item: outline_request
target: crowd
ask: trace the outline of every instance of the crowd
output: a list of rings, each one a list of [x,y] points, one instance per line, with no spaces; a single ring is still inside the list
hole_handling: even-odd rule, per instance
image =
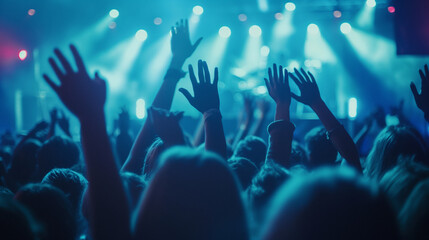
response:
[[[74,45],[69,45],[74,61],[69,61],[58,48],[54,50],[55,58],[48,59],[57,79],[45,74],[44,78],[65,106],[80,122],[80,140],[76,143],[69,132],[69,120],[62,111],[52,109],[50,122],[41,122],[20,139],[13,132],[6,132],[1,136],[0,193],[0,239],[37,239],[41,240],[76,239],[235,239],[266,239],[429,239],[429,186],[428,149],[422,135],[410,125],[387,125],[373,116],[369,119],[381,129],[373,141],[368,156],[361,151],[362,139],[370,139],[368,126],[364,126],[358,136],[351,136],[329,109],[321,97],[316,80],[312,73],[303,69],[287,69],[275,64],[267,70],[265,82],[270,97],[275,105],[273,121],[267,127],[268,139],[260,138],[265,118],[271,118],[268,102],[256,102],[246,95],[242,122],[231,137],[225,135],[218,91],[219,72],[217,68],[210,69],[207,62],[201,60],[195,65],[189,65],[186,73],[181,68],[199,45],[201,38],[193,44],[190,40],[187,20],[181,20],[172,29],[171,49],[173,57],[143,125],[134,139],[130,133],[130,117],[124,108],[118,116],[118,133],[112,134],[107,133],[104,105],[106,101],[106,83],[100,73],[90,74]],[[182,129],[180,123],[184,113],[170,111],[178,82],[190,78],[193,93],[183,88],[177,89],[202,116],[202,123],[192,140]],[[295,125],[290,117],[291,100],[300,102],[310,107],[318,117],[322,125],[307,132],[302,142],[294,138]],[[429,70],[427,65],[420,72],[421,92],[412,82],[411,89],[416,105],[429,122]],[[290,84],[295,84],[299,89],[299,94],[291,92]],[[255,117],[254,108],[260,109],[260,117]],[[56,133],[56,126],[62,129],[62,134]]]

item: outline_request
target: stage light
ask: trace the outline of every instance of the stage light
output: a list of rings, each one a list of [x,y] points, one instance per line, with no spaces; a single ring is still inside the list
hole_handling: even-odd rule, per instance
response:
[[[343,13],[339,10],[335,10],[333,13],[333,16],[336,18],[341,18],[342,14]]]
[[[239,14],[238,17],[239,21],[244,22],[247,20],[247,15],[242,13],[243,14]]]
[[[22,61],[23,61],[27,58],[28,54],[26,50],[20,50],[18,54],[19,59]]]
[[[261,28],[257,25],[254,25],[250,27],[249,30],[249,35],[252,37],[260,37],[262,33],[262,32]]]
[[[231,32],[230,28],[226,26],[223,26],[219,29],[218,33],[220,37],[225,38],[229,38],[231,34]]]
[[[193,8],[193,13],[196,15],[202,15],[204,11],[203,7],[202,7],[198,5],[194,7]]]
[[[288,11],[294,11],[296,9],[296,5],[292,2],[287,2],[285,5],[285,9]]]
[[[274,16],[276,20],[282,20],[283,18],[283,14],[281,13],[276,13]]]
[[[388,8],[388,12],[393,13],[395,13],[396,10],[394,6],[389,6]]]
[[[154,20],[154,24],[157,25],[163,24],[162,23],[162,19],[160,17],[156,17]]]
[[[146,40],[148,36],[147,32],[145,30],[141,29],[137,31],[135,35],[136,39],[142,42]]]
[[[109,23],[108,27],[111,29],[115,29],[117,25],[116,22],[112,22],[110,23]]]
[[[351,118],[355,118],[357,115],[357,99],[355,98],[350,98],[348,101],[348,116]]]
[[[110,17],[115,18],[117,18],[119,15],[119,11],[115,9],[112,9],[109,13]]]
[[[261,57],[262,56],[266,57],[268,56],[270,52],[270,48],[267,46],[262,46],[260,50]]]
[[[366,3],[367,6],[373,8],[376,6],[376,1],[374,0],[367,0]]]
[[[351,32],[352,28],[350,24],[346,22],[344,23],[342,23],[340,27],[341,32],[344,34],[349,34]]]
[[[253,88],[253,93],[256,95],[263,95],[267,93],[267,88],[264,86],[258,86],[260,87]]]
[[[319,33],[319,28],[316,24],[312,23],[313,24],[309,24],[307,28],[308,33],[312,34],[316,34]]]
[[[145,118],[146,114],[146,111],[145,100],[141,98],[136,101],[136,116],[138,119],[142,119]]]
[[[28,15],[31,16],[35,15],[36,12],[35,9],[29,9],[28,11]]]

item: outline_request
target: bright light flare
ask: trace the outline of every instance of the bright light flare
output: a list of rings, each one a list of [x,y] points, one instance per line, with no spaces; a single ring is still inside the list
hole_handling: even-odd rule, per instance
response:
[[[319,28],[316,24],[312,23],[313,24],[309,24],[307,28],[308,33],[312,34],[316,34],[319,33]]]
[[[357,115],[357,99],[355,98],[350,98],[348,101],[348,116],[351,118],[355,118]]]
[[[218,32],[220,37],[225,38],[229,38],[231,36],[231,32],[230,28],[226,26],[222,26],[219,30],[219,32]]]
[[[256,38],[261,36],[262,32],[261,28],[257,25],[254,25],[250,27],[249,30],[249,34],[251,37],[255,37]]]
[[[200,16],[198,15],[202,15],[204,11],[203,7],[202,7],[198,5],[193,7],[193,12],[194,14]]]
[[[137,31],[135,35],[135,38],[140,41],[142,42],[146,40],[148,36],[147,32],[145,30],[141,29]]]
[[[349,34],[352,30],[352,28],[350,24],[346,22],[344,23],[342,23],[340,27],[341,32],[344,34]]]
[[[115,18],[119,17],[119,11],[116,9],[112,9],[111,11],[110,9],[109,15],[110,17]]]
[[[288,11],[294,11],[296,9],[296,5],[292,2],[287,2],[285,5],[285,9]]]
[[[20,50],[18,54],[19,59],[22,61],[23,61],[27,58],[28,54],[26,50]]]

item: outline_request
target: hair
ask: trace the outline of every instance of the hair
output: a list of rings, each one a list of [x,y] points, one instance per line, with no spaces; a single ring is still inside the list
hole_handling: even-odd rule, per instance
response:
[[[80,159],[80,151],[77,145],[70,139],[57,136],[54,136],[44,143],[40,150],[38,154],[39,172],[39,176],[41,180],[50,170],[56,168],[70,168],[75,165],[79,163]]]
[[[142,200],[137,217],[137,225],[135,226],[136,236],[147,239],[248,239],[246,216],[237,181],[229,168],[221,157],[213,153],[200,151],[184,147],[174,147],[165,152],[161,157],[159,167],[150,182]]]
[[[36,157],[38,152],[41,147],[41,144],[38,140],[32,139],[26,141],[21,145],[16,148],[13,154],[12,159],[11,166],[7,174],[6,182],[9,188],[14,192],[22,186],[30,182],[35,181],[36,177],[35,177],[37,169],[37,159]]]
[[[322,166],[330,165],[334,165],[337,159],[338,152],[335,147],[332,143],[330,139],[328,139],[327,132],[323,127],[315,127],[306,134],[305,139],[306,147],[308,155],[308,159],[307,166],[310,168],[316,168]]]
[[[267,146],[263,139],[260,138],[255,136],[247,136],[247,137],[240,141],[236,147],[233,154],[233,157],[241,157],[249,159],[251,161],[259,168],[264,164],[266,156],[267,150]]]
[[[419,163],[414,162],[412,157],[400,157],[401,161],[397,166],[390,170],[382,177],[380,181],[380,185],[388,197],[394,209],[399,212],[402,208],[407,199],[417,184],[423,180],[429,178],[429,168]]]
[[[45,230],[46,234],[42,239],[51,240],[55,240],[59,239],[66,240],[74,240],[76,236],[76,221],[75,216],[73,213],[71,205],[64,193],[56,187],[46,184],[27,184],[18,191],[15,196],[16,200],[21,203],[29,209],[37,221],[42,225]]]
[[[305,150],[298,142],[294,141],[292,142],[292,146],[290,158],[290,167],[292,167],[298,165],[304,165],[308,163],[307,154]]]
[[[154,141],[148,149],[145,157],[143,169],[143,175],[145,175],[146,179],[150,178],[153,172],[157,167],[159,159],[159,157],[166,147],[163,141],[158,137]]]
[[[251,213],[252,220],[251,224],[252,228],[252,232],[258,232],[261,225],[265,220],[266,216],[266,211],[268,204],[275,193],[284,182],[288,180],[290,176],[287,170],[281,166],[275,163],[271,162],[272,163],[264,164],[263,166],[254,178],[253,177],[252,183],[248,188],[246,193],[247,197],[247,201],[252,214]]]
[[[429,238],[429,232],[428,228],[429,218],[429,209],[428,205],[429,199],[429,179],[420,182],[414,189],[409,196],[398,216],[401,231],[405,239],[421,240]]]
[[[123,183],[128,194],[129,203],[130,203],[131,210],[134,210],[137,205],[140,198],[146,187],[146,183],[144,180],[144,178],[134,173],[128,172],[121,172],[120,175]]]
[[[49,184],[63,191],[69,200],[77,214],[81,207],[82,197],[84,192],[88,185],[88,182],[84,176],[72,170],[68,169],[61,168],[57,168],[52,170],[43,178],[42,183]]]
[[[366,160],[364,173],[368,176],[379,180],[389,170],[397,165],[399,156],[414,156],[414,161],[421,162],[426,164],[427,159],[426,148],[424,141],[420,134],[413,128],[406,126],[390,126],[383,129],[376,138],[373,146]]]
[[[258,168],[254,163],[249,160],[245,158],[239,157],[235,157],[228,160],[228,164],[238,178],[238,179],[241,184],[242,190],[245,190],[251,184],[253,177],[257,174],[258,170]]]
[[[380,239],[399,239],[395,218],[393,212],[390,208],[387,200],[374,183],[362,177],[350,168],[321,168],[311,174],[300,177],[296,177],[281,187],[273,201],[269,219],[263,239]]]
[[[36,240],[37,227],[32,218],[29,212],[22,206],[17,202],[10,198],[5,198],[0,196],[0,239],[17,240]]]

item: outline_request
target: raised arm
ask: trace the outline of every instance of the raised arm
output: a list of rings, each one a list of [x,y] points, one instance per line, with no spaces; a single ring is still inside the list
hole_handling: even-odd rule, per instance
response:
[[[81,138],[89,182],[89,220],[91,233],[93,239],[131,239],[129,218],[130,216],[127,204],[127,200],[114,158],[106,130],[106,124],[104,112],[104,106],[106,99],[106,84],[104,80],[99,77],[97,72],[94,77],[90,77],[87,72],[84,64],[75,47],[71,44],[70,48],[75,60],[77,67],[77,71],[73,70],[70,64],[61,52],[57,49],[54,51],[64,70],[61,70],[54,59],[50,57],[49,62],[60,82],[60,85],[55,84],[45,73],[44,77],[46,81],[57,94],[65,106],[79,119],[81,126]]]
[[[200,60],[198,62],[198,70],[199,82],[197,82],[192,65],[189,65],[189,74],[193,89],[194,94],[193,98],[191,95],[185,88],[178,89],[187,99],[193,107],[203,114],[204,118],[205,140],[205,149],[217,153],[226,159],[226,143],[222,121],[222,117],[219,109],[220,105],[218,90],[218,69],[215,67],[213,83],[211,81],[207,63]]]
[[[310,106],[317,115],[328,132],[330,139],[340,154],[347,162],[349,164],[355,168],[360,172],[362,172],[362,168],[360,163],[359,154],[356,145],[351,137],[325,104],[320,95],[320,93],[314,77],[310,72],[305,72],[302,68],[300,72],[295,68],[295,74],[290,74],[290,76],[299,88],[302,96],[298,96],[292,92],[292,97],[298,101],[307,105]]]
[[[159,90],[158,91],[152,104],[153,107],[170,110],[177,84],[181,78],[183,78],[186,74],[182,71],[182,67],[187,58],[189,58],[198,46],[202,39],[203,38],[198,39],[194,44],[191,43],[189,33],[188,20],[182,20],[176,23],[176,26],[171,28],[172,36],[171,42],[172,60]],[[144,165],[144,160],[146,153],[146,151],[155,139],[155,132],[147,119],[136,138],[128,158],[122,167],[121,171],[127,171],[140,174]]]
[[[269,94],[276,104],[275,121],[268,126],[269,138],[269,143],[266,160],[268,162],[273,161],[287,168],[290,167],[289,161],[291,152],[293,134],[295,127],[290,121],[290,112],[291,94],[289,84],[288,71],[281,66],[277,67],[277,65],[273,63],[273,68],[268,68],[268,79],[264,79]]]
[[[412,81],[410,85],[417,107],[424,113],[424,117],[427,122],[429,122],[429,71],[427,63],[424,67],[424,72],[420,68],[419,72],[421,80],[421,91],[422,92],[418,93],[416,86]]]

